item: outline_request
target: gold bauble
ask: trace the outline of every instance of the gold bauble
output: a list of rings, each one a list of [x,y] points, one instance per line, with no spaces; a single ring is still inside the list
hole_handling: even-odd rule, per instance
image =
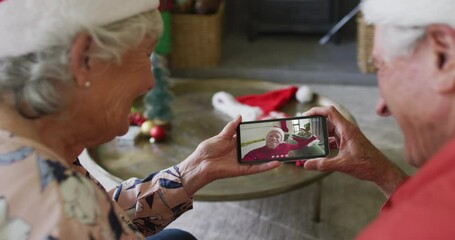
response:
[[[150,131],[153,126],[155,126],[155,125],[152,120],[147,120],[143,122],[141,126],[141,134],[149,136],[150,135]]]

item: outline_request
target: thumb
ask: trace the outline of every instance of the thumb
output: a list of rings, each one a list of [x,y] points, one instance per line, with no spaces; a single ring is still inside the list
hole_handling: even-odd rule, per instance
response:
[[[310,170],[316,170],[318,169],[317,165],[319,160],[315,159],[310,159],[312,160],[306,160],[303,165],[305,169]]]
[[[315,159],[310,159],[305,161],[304,166],[305,169],[310,170],[316,170],[325,172],[332,171],[334,170],[332,168],[333,164],[331,164],[336,162],[335,158],[330,159],[324,158],[313,158]]]
[[[253,165],[248,166],[248,167],[245,173],[246,175],[258,173],[267,171],[278,167],[282,165],[282,163],[278,161],[273,161],[265,163],[261,164]]]
[[[237,126],[240,124],[241,120],[242,120],[241,115],[238,115],[226,125],[220,133],[219,135],[222,137],[228,137],[230,138],[235,134]]]

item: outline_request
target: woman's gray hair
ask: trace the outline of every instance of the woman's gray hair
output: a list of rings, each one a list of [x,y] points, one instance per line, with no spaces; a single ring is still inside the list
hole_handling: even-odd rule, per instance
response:
[[[38,118],[45,115],[57,112],[63,105],[66,101],[67,93],[57,90],[59,83],[67,83],[73,80],[73,76],[69,66],[70,62],[70,51],[72,44],[72,39],[68,39],[65,43],[18,57],[11,57],[0,59],[0,98],[11,93],[14,99],[18,112],[28,118]],[[98,58],[119,64],[123,52],[128,49],[140,43],[146,35],[158,39],[163,30],[163,25],[161,17],[157,9],[152,11],[143,13],[130,18],[101,27],[91,26],[86,27],[83,31],[87,31],[98,47],[96,52],[92,53],[90,57]]]

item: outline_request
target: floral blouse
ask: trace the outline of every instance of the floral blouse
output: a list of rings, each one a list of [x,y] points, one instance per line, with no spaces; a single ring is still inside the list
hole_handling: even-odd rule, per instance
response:
[[[60,158],[49,149],[38,143],[17,136],[12,133],[0,130],[0,239],[144,239],[144,235],[152,235],[162,229],[183,213],[192,208],[192,200],[185,192],[182,187],[178,166],[174,166],[151,175],[143,179],[132,178],[122,183],[113,190],[106,192],[102,186],[94,179],[90,175],[77,160],[71,165]]]

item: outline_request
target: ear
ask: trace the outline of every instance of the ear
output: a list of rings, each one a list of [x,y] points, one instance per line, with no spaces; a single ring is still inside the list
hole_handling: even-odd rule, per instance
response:
[[[446,25],[433,25],[429,27],[428,26],[427,31],[431,47],[435,57],[435,64],[437,69],[438,75],[435,80],[435,87],[437,91],[444,93],[455,91],[455,29],[452,28]]]
[[[91,43],[91,39],[89,35],[85,32],[80,32],[74,39],[71,47],[70,54],[70,65],[72,73],[74,77],[75,84],[79,87],[84,87],[85,82],[89,81],[88,76],[90,70],[88,53]]]

